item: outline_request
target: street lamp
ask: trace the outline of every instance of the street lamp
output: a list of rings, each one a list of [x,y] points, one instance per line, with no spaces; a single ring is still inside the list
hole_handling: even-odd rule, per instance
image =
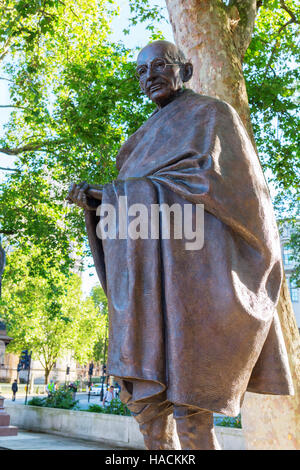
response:
[[[90,400],[90,396],[91,382],[93,373],[93,369],[94,367],[93,363],[90,363],[89,368],[89,386],[88,399],[88,403]]]
[[[104,377],[106,373],[106,358],[107,342],[107,338],[108,324],[106,323],[105,337],[104,352],[104,363],[102,367],[102,377],[101,379],[102,383],[101,388],[100,399],[101,403],[103,401],[104,391]]]

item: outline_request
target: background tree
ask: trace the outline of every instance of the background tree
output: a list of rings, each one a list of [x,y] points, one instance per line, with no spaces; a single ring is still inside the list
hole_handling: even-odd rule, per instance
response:
[[[292,248],[293,252],[292,259],[295,262],[296,266],[295,271],[291,277],[293,284],[299,288],[300,288],[300,265],[299,261],[300,257],[300,241],[299,230],[299,226],[297,226],[297,228],[291,235],[290,243],[289,244]]]
[[[20,247],[29,243],[37,245],[48,256],[61,257],[61,268],[67,271],[74,261],[70,255],[71,250],[79,256],[85,234],[81,211],[74,207],[69,207],[64,200],[71,181],[108,182],[116,176],[114,161],[117,151],[126,136],[139,127],[152,108],[142,97],[135,79],[131,52],[121,45],[109,42],[109,22],[115,13],[113,2],[106,0],[82,0],[61,2],[52,0],[22,1],[1,1],[4,14],[0,20],[0,41],[2,45],[0,78],[10,83],[10,102],[1,107],[9,107],[12,111],[4,136],[0,141],[0,152],[12,157],[14,170],[1,186],[0,203],[0,230],[5,236],[8,245]]]
[[[94,346],[101,336],[105,334],[105,319],[99,313],[91,297],[83,300],[80,277],[74,273],[67,277],[53,264],[53,260],[46,260],[39,250],[35,248],[25,255],[22,250],[16,250],[8,256],[7,268],[5,269],[3,295],[1,301],[1,315],[5,322],[7,330],[14,339],[7,348],[9,352],[19,353],[23,348],[33,352],[33,358],[40,361],[45,372],[45,383],[47,383],[49,375],[56,361],[68,351],[72,352],[74,359],[84,364],[93,357]]]
[[[108,334],[108,305],[107,298],[103,290],[100,286],[95,286],[92,290],[90,295],[94,303],[96,309],[100,312],[102,321],[105,326],[104,329],[104,333],[99,336],[98,340],[95,344],[93,353],[95,361],[99,362],[102,364],[107,364],[108,339],[109,341]]]
[[[0,296],[1,298],[2,284],[2,278],[5,266],[6,256],[6,254],[4,249],[2,246],[1,241],[2,241],[0,236]]]

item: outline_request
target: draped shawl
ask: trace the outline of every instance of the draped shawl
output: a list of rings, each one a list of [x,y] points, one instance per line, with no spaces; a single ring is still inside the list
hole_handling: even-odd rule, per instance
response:
[[[237,114],[231,106],[222,101],[185,90],[179,97],[152,115],[122,146],[117,158],[118,179],[104,186],[102,203],[108,203],[118,209],[119,196],[127,196],[128,206],[140,203],[150,209],[151,204],[204,204],[204,244],[201,250],[185,250],[186,239],[112,239],[100,240],[96,235],[97,218],[94,212],[86,212],[86,222],[89,240],[99,278],[108,298],[109,312],[109,335],[108,368],[110,374],[133,383],[131,402],[148,402],[165,399],[175,404],[194,406],[233,416],[238,414],[245,391],[272,394],[292,394],[292,385],[285,347],[275,308],[278,301],[282,276],[279,236],[268,191],[259,161],[243,125]]]

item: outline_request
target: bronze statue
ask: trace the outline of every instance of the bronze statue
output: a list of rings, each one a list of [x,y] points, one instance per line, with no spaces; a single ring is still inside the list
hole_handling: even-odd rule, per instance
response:
[[[213,427],[213,411],[234,417],[238,414],[246,390],[258,393],[284,395],[294,393],[285,349],[275,308],[278,299],[282,274],[279,239],[268,191],[257,156],[238,115],[231,106],[217,99],[200,95],[183,87],[191,77],[194,70],[174,44],[164,41],[155,41],[140,51],[137,62],[137,72],[142,90],[157,106],[157,110],[123,145],[117,157],[118,179],[103,186],[90,186],[86,183],[71,186],[69,199],[84,208],[89,242],[100,281],[108,296],[109,312],[109,337],[108,370],[122,385],[121,399],[125,402],[138,422],[148,449],[176,449],[175,421],[181,449],[219,449]],[[96,234],[98,218],[94,208],[101,202],[117,208],[120,196],[127,197],[128,205],[143,204],[150,208],[151,204],[186,205],[204,204],[204,246],[198,250],[185,250],[185,239],[142,238],[134,239],[114,238],[99,239]]]

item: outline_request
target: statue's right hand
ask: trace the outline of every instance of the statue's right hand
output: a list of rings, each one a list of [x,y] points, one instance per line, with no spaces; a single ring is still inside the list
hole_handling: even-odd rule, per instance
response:
[[[87,196],[87,192],[89,188],[89,185],[85,182],[78,184],[73,183],[71,184],[67,198],[66,198],[69,203],[73,203],[86,210],[96,210],[96,209],[99,204],[100,203],[96,201]]]

